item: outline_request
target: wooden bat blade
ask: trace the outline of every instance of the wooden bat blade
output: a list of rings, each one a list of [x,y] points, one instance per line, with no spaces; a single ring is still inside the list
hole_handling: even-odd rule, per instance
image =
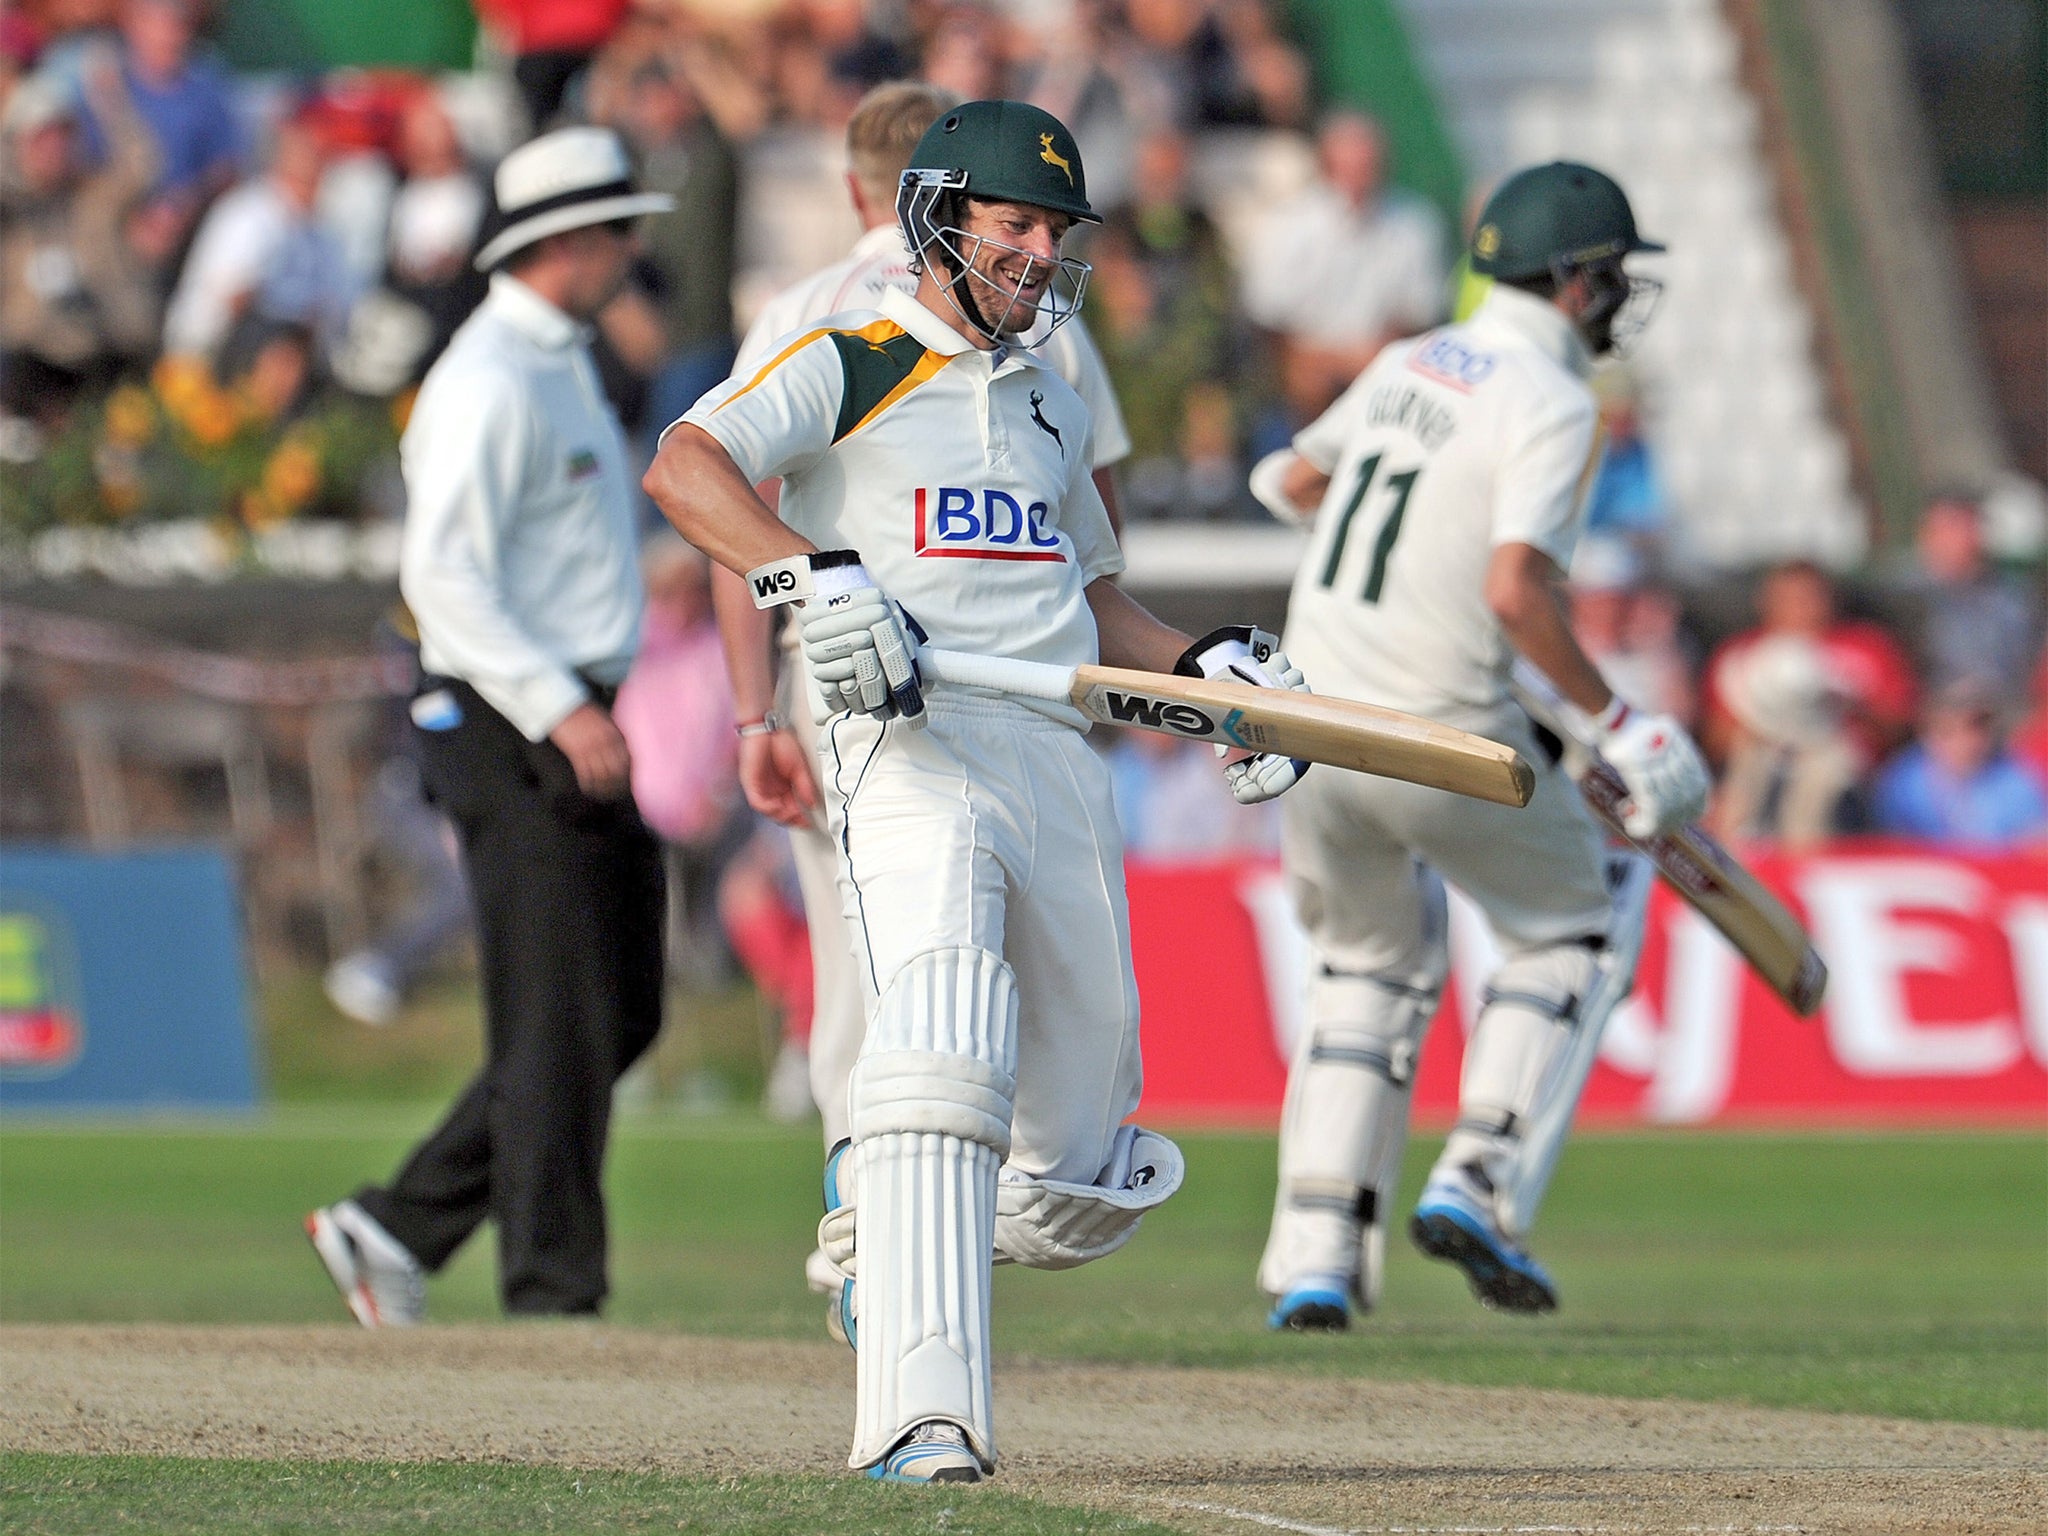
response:
[[[1428,786],[1513,807],[1526,805],[1534,789],[1534,770],[1513,748],[1424,718],[1359,702],[1221,680],[1207,680],[1084,665],[1075,670],[1069,698],[1095,722],[1158,730],[1192,739],[1274,753]]]
[[[1578,782],[1587,803],[1616,835],[1641,850],[1676,891],[1730,941],[1780,998],[1802,1016],[1811,1016],[1820,1006],[1828,978],[1827,968],[1797,918],[1711,835],[1694,824],[1645,841],[1631,837],[1621,823],[1620,810],[1628,792],[1610,766],[1596,758]]]

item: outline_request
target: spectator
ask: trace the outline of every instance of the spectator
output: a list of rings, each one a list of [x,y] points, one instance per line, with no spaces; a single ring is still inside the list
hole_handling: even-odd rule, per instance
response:
[[[2040,602],[2019,583],[1993,570],[1986,551],[1982,507],[1974,495],[1952,493],[1939,496],[1924,512],[1916,538],[1921,571],[1909,587],[1918,610],[1914,627],[1917,653],[1930,688],[1941,689],[1968,677],[1986,680],[2003,700],[2016,699],[2023,691],[2039,636]]]
[[[1863,766],[1857,745],[1845,726],[1846,701],[1820,642],[1805,634],[1780,632],[1747,647],[1727,662],[1721,680],[1728,724],[1725,767],[1710,819],[1720,834],[1731,839],[1769,839],[1791,849],[1809,849],[1839,834],[1860,830],[1866,819],[1858,788]]]
[[[1308,69],[1299,51],[1279,36],[1266,0],[1225,0],[1207,5],[1190,4],[1185,0],[1129,0],[1126,10],[1130,31],[1155,95],[1170,104],[1165,120],[1153,125],[1188,129],[1218,127],[1299,127],[1307,119]]]
[[[622,24],[633,5],[633,0],[472,0],[480,18],[513,62],[513,76],[526,112],[529,132],[537,134],[552,126],[596,53]]]
[[[1938,691],[1926,717],[1920,740],[1899,755],[1879,778],[1874,802],[1879,829],[1903,836],[1985,848],[2010,847],[2041,840],[2048,832],[2048,785],[2034,769],[2003,748],[1999,740],[1998,694],[1987,678],[1964,678]]]
[[[1005,57],[999,24],[989,11],[977,4],[946,5],[928,36],[923,50],[922,79],[962,100],[1000,98],[1005,90]]]
[[[471,261],[488,207],[488,195],[480,175],[469,162],[447,112],[432,92],[422,92],[405,107],[398,121],[395,148],[402,179],[393,201],[388,236],[386,283],[395,296],[417,307],[429,320],[428,342],[411,370],[411,379],[422,377],[464,319],[481,302],[488,285]]]
[[[647,225],[643,269],[661,332],[644,414],[651,430],[674,421],[731,369],[735,347],[731,298],[741,177],[736,140],[759,127],[761,103],[727,90],[697,88],[718,69],[718,58],[703,42],[680,34],[663,41],[657,34],[648,46],[616,58],[609,49],[603,69],[622,78],[608,82],[599,115],[620,131],[638,155],[645,185],[675,198],[677,211]]]
[[[83,387],[105,380],[121,362],[147,359],[156,343],[157,299],[147,264],[125,236],[128,222],[155,177],[156,153],[150,137],[126,104],[116,71],[110,66],[91,71],[88,81],[113,150],[99,169],[86,173],[79,157],[75,115],[67,93],[53,81],[32,77],[16,84],[0,122],[0,411],[54,427]]]
[[[1387,185],[1387,149],[1380,125],[1360,112],[1336,112],[1326,119],[1317,138],[1321,180],[1275,213],[1250,250],[1243,276],[1242,302],[1251,319],[1277,336],[1282,394],[1296,426],[1317,418],[1390,339],[1424,329],[1441,315],[1447,280],[1444,221],[1427,202]]]
[[[1581,645],[1617,693],[1641,709],[1669,715],[1689,727],[1697,715],[1690,660],[1679,639],[1679,607],[1668,592],[1647,583],[1641,558],[1628,544],[1614,538],[1593,536],[1581,540],[1570,567],[1571,626]]]
[[[193,53],[198,17],[197,0],[124,0],[120,10],[122,79],[135,111],[154,137],[159,152],[158,173],[146,213],[150,243],[166,257],[181,248],[207,203],[236,180],[243,152],[228,75],[213,59]],[[97,157],[114,154],[110,126],[101,120],[96,100],[86,124],[89,151]]]
[[[1771,570],[1763,579],[1758,597],[1760,625],[1725,642],[1710,659],[1705,682],[1706,707],[1701,742],[1714,762],[1726,761],[1736,722],[1727,697],[1727,679],[1744,651],[1769,637],[1799,635],[1816,643],[1845,713],[1845,724],[1867,770],[1888,753],[1908,734],[1917,695],[1913,671],[1903,652],[1886,631],[1876,625],[1839,618],[1833,581],[1818,566],[1806,561],[1792,561]]]
[[[2044,781],[2048,783],[2048,645],[2044,645],[2033,674],[2030,713],[2011,738],[2011,749],[2018,758],[2029,765]]]
[[[1278,848],[1278,818],[1271,804],[1247,808],[1236,803],[1219,773],[1213,749],[1154,731],[1125,730],[1105,753],[1126,854],[1155,860],[1196,859],[1232,853],[1272,852]]]
[[[1603,370],[1595,380],[1604,445],[1600,468],[1589,497],[1586,534],[1620,537],[1648,554],[1659,544],[1669,510],[1668,498],[1641,428],[1633,377],[1621,368]]]
[[[392,1023],[420,978],[436,959],[471,931],[469,892],[461,870],[453,829],[426,799],[417,756],[403,737],[374,775],[370,792],[370,820],[379,847],[404,868],[411,886],[409,902],[372,942],[338,959],[324,974],[323,989],[336,1010],[364,1025],[379,1027]]]
[[[1200,290],[1161,281],[1141,254],[1134,226],[1121,221],[1103,230],[1090,247],[1094,268],[1087,297],[1093,332],[1131,437],[1131,454],[1123,489],[1134,517],[1200,517],[1229,507],[1241,488],[1228,400],[1220,383],[1226,341],[1221,316],[1205,308]]]
[[[1128,202],[1135,188],[1135,164],[1132,148],[1144,127],[1176,125],[1170,97],[1159,93],[1159,74],[1145,68],[1142,50],[1134,46],[1109,0],[1077,0],[1062,20],[1050,23],[1043,35],[1041,57],[1029,67],[1018,69],[1027,82],[1024,97],[1070,126],[1088,168],[1090,198],[1097,208],[1114,209]],[[927,77],[974,100],[972,69],[953,68]],[[985,49],[991,65],[1002,56],[997,26],[992,16],[982,25],[983,41],[956,45]],[[984,92],[983,97],[1003,95],[1003,88]],[[967,27],[964,15],[954,25]]]
[[[234,327],[245,318],[307,325],[328,349],[340,341],[357,293],[340,245],[315,215],[326,152],[318,135],[306,122],[287,118],[276,130],[272,164],[266,173],[245,182],[211,208],[200,228],[166,314],[164,351],[216,360]]]
[[[661,527],[642,543],[641,566],[648,599],[640,653],[621,689],[613,715],[631,751],[634,799],[647,823],[662,840],[669,887],[669,952],[671,972],[708,986],[726,980],[730,961],[718,928],[714,897],[725,865],[752,832],[752,820],[739,795],[733,701],[711,604],[709,561],[672,531]]]

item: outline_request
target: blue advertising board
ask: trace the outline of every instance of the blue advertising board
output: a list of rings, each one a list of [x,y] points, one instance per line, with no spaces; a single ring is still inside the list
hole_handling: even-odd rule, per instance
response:
[[[125,1110],[241,1109],[254,1106],[257,1090],[241,929],[231,861],[218,848],[182,847],[99,853],[8,845],[0,848],[0,1109]]]

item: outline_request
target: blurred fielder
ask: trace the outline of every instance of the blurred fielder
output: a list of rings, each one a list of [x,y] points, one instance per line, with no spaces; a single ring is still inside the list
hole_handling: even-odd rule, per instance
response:
[[[1017,340],[1073,313],[1088,269],[1058,253],[1073,222],[1094,219],[1074,138],[1056,118],[1021,102],[972,101],[927,128],[901,181],[897,206],[918,286],[784,339],[761,369],[723,384],[666,433],[646,486],[683,534],[747,581],[758,605],[796,602],[807,674],[825,723],[819,759],[868,1019],[848,1091],[852,1146],[829,1163],[821,1246],[846,1278],[846,1316],[859,1359],[853,1466],[887,1480],[977,1482],[995,1466],[988,1328],[992,1256],[1061,1269],[1113,1252],[1180,1183],[1183,1162],[1171,1141],[1126,1123],[1140,1096],[1137,1014],[1117,825],[1105,768],[1083,739],[1077,710],[917,680],[914,643],[1068,666],[1097,661],[1300,687],[1299,674],[1242,628],[1194,642],[1154,618],[1111,583],[1123,560],[1091,474],[1091,423],[1082,399]],[[1270,799],[1300,776],[1296,762],[1259,755],[1225,769],[1240,801]],[[779,518],[753,488],[781,476]]]
[[[797,660],[798,624],[782,625],[780,668],[770,663],[775,611],[756,609],[740,576],[720,568],[715,571],[714,598],[733,682],[740,737],[740,781],[754,809],[789,826],[811,940],[815,998],[808,1072],[828,1151],[850,1137],[846,1090],[864,1030],[864,1005],[853,936],[841,914],[838,849],[829,833],[814,773],[820,736]],[[885,291],[914,292],[917,279],[894,208],[897,184],[923,131],[959,101],[949,92],[923,83],[891,82],[867,93],[847,124],[848,190],[865,231],[848,258],[791,287],[764,307],[740,347],[733,376],[748,379],[772,359],[781,340],[838,313],[873,310]],[[1039,357],[1080,395],[1093,423],[1092,477],[1116,527],[1112,465],[1127,455],[1130,441],[1099,355],[1078,316],[1040,336]],[[842,1332],[842,1280],[817,1250],[805,1266],[811,1286],[829,1297],[827,1319],[835,1334]]]
[[[1522,1246],[1608,1014],[1627,992],[1640,939],[1649,873],[1637,860],[1617,862],[1610,881],[1600,836],[1555,751],[1509,694],[1509,664],[1519,653],[1597,723],[1599,748],[1627,785],[1631,833],[1675,828],[1703,809],[1708,779],[1695,747],[1674,719],[1636,712],[1612,692],[1570,634],[1561,588],[1598,454],[1590,365],[1645,320],[1657,289],[1623,270],[1629,253],[1663,249],[1640,238],[1622,189],[1590,167],[1554,162],[1513,175],[1485,206],[1472,243],[1471,266],[1494,286],[1470,320],[1389,345],[1324,415],[1254,469],[1251,488],[1279,518],[1315,527],[1292,593],[1286,643],[1324,690],[1422,714],[1517,747],[1540,768],[1533,800],[1518,811],[1388,779],[1316,774],[1283,804],[1283,857],[1297,910],[1313,942],[1308,1028],[1292,1068],[1282,1117],[1277,1207],[1258,1276],[1276,1328],[1337,1329],[1378,1298],[1388,1213],[1405,1144],[1412,1071],[1448,972],[1444,879],[1461,888],[1485,914],[1504,958],[1489,980],[1464,1060],[1458,1119],[1409,1225],[1421,1251],[1459,1266],[1486,1305],[1533,1314],[1557,1305],[1553,1281]]]

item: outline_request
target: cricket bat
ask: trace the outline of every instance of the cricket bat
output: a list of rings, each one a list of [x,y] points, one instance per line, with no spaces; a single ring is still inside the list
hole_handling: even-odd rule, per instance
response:
[[[1514,669],[1515,690],[1530,713],[1581,750],[1567,759],[1587,804],[1614,835],[1642,852],[1671,886],[1734,946],[1775,992],[1801,1016],[1811,1016],[1818,1008],[1827,984],[1827,968],[1798,919],[1711,835],[1695,823],[1646,840],[1632,837],[1621,823],[1628,792],[1618,774],[1597,752],[1588,722],[1543,673],[1520,659]]]
[[[1073,705],[1095,723],[1148,729],[1190,740],[1286,756],[1434,787],[1509,806],[1527,805],[1535,780],[1530,764],[1510,747],[1421,717],[1353,701],[1241,683],[1087,665],[1073,667],[921,647],[916,662],[926,678]]]

